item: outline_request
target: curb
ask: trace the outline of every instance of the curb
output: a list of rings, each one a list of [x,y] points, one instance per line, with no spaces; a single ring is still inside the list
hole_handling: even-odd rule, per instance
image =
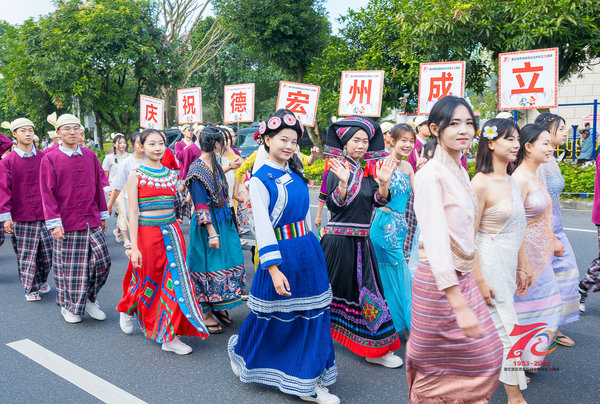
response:
[[[561,209],[568,209],[577,210],[592,211],[593,207],[593,202],[587,202],[575,200],[560,200],[560,205]]]

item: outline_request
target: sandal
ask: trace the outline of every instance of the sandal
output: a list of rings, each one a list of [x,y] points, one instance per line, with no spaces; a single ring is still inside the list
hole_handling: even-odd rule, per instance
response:
[[[123,236],[119,229],[118,228],[112,231],[115,236],[116,242],[123,242]]]
[[[218,334],[223,333],[224,330],[223,329],[220,324],[216,323],[214,324],[205,324],[209,333],[212,334]]]
[[[41,299],[40,295],[39,297],[39,292],[35,291],[36,292],[32,292],[25,294],[25,297],[27,301],[40,301]]]
[[[219,311],[214,310],[216,311],[213,311],[213,314],[222,324],[227,325],[231,325],[232,323],[232,319],[227,310]]]
[[[569,337],[563,334],[559,335],[557,335],[557,344],[560,345],[567,347],[573,347],[575,344],[575,342]]]

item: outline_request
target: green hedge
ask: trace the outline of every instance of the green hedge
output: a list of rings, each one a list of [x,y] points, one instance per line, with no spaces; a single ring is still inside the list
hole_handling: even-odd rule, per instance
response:
[[[569,162],[561,162],[559,165],[561,172],[565,181],[565,187],[563,192],[568,193],[592,194],[591,197],[593,197],[594,190],[595,174],[596,170],[595,166],[584,168],[576,166]]]

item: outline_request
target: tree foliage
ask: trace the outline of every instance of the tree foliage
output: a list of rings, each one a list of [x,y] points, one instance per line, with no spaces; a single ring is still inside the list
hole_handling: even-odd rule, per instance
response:
[[[334,94],[339,87],[339,77],[341,69],[382,69],[386,71],[383,100],[383,108],[400,108],[404,96],[408,97],[408,111],[416,109],[418,87],[419,63],[460,60],[466,61],[466,86],[476,95],[484,94],[497,71],[498,54],[504,52],[555,47],[560,49],[559,73],[562,80],[583,70],[591,61],[600,56],[600,3],[596,0],[541,0],[533,2],[528,0],[497,1],[493,0],[371,0],[366,7],[352,11],[340,19],[343,27],[333,45],[326,48],[320,57],[314,58],[306,80],[321,85],[326,99],[318,105],[320,119],[337,114],[337,105]]]
[[[74,97],[78,97],[83,110],[95,113],[99,123],[107,126],[114,131],[128,132],[135,126],[140,93],[145,92],[155,96],[158,86],[169,80],[170,72],[177,64],[177,60],[170,57],[169,46],[164,42],[162,32],[157,25],[156,10],[150,1],[106,0],[96,0],[85,3],[80,0],[57,1],[58,8],[55,13],[40,17],[38,21],[31,19],[18,27],[11,27],[6,34],[6,39],[9,57],[3,60],[2,72],[9,95],[9,102],[22,113],[42,121],[41,117],[52,110],[52,103],[58,109],[70,107]]]
[[[321,0],[214,0],[213,4],[217,15],[224,20],[233,34],[246,50],[250,56],[266,60],[279,67],[297,81],[302,81],[306,71],[313,58],[321,53],[330,31],[330,25],[327,19]]]
[[[206,122],[218,122],[223,120],[224,86],[230,84],[237,84],[251,82],[255,84],[255,120],[267,119],[275,110],[279,84],[280,80],[287,78],[284,72],[276,66],[262,60],[250,57],[239,43],[235,40],[223,46],[221,51],[208,62],[203,69],[191,78],[190,83],[195,86],[200,86],[202,89],[204,118]]]

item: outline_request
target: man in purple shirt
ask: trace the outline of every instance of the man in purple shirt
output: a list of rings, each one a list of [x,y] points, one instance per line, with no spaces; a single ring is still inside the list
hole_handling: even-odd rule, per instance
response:
[[[29,119],[19,118],[9,124],[11,130],[18,143],[15,149],[0,161],[0,222],[4,222],[4,229],[7,233],[12,234],[16,245],[19,278],[25,290],[25,297],[27,301],[40,301],[40,293],[48,293],[51,289],[46,281],[51,267],[52,259],[52,240],[49,232],[45,225],[39,183],[40,164],[45,152],[36,150],[33,143],[34,137],[34,125]]]
[[[12,147],[12,141],[6,136],[1,133],[0,134],[0,162],[2,159],[2,157],[4,153]],[[4,241],[4,233],[2,230],[2,226],[3,224],[1,219],[0,222],[0,245],[1,247]]]
[[[111,263],[104,233],[108,214],[103,188],[106,176],[94,152],[79,145],[81,125],[77,117],[67,114],[57,118],[54,114],[47,118],[55,127],[62,142],[60,146],[46,153],[41,162],[40,185],[46,226],[51,230],[53,238],[53,268],[57,290],[57,301],[66,322],[78,323],[85,312],[97,320],[103,320],[107,317],[100,309],[96,300],[99,291],[106,281]]]

